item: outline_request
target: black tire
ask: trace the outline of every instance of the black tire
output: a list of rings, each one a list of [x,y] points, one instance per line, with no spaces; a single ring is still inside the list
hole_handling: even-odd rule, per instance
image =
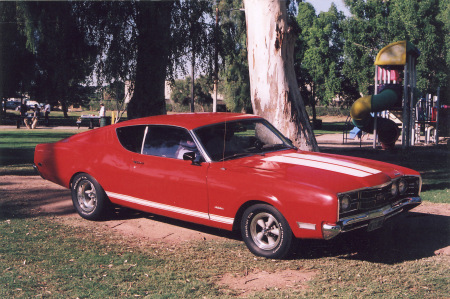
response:
[[[107,216],[110,210],[111,204],[105,192],[98,182],[91,176],[82,172],[74,177],[71,190],[73,205],[80,216],[88,220],[102,220]]]
[[[241,222],[241,231],[242,237],[249,250],[255,255],[275,259],[279,259],[285,257],[290,253],[293,246],[295,237],[293,235],[289,225],[286,220],[280,212],[272,206],[265,204],[257,204],[247,208],[243,214]]]

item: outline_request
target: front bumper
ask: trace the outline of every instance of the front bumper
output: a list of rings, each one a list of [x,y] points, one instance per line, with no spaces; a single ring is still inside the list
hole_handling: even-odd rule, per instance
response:
[[[339,234],[345,232],[366,227],[371,230],[381,227],[384,221],[398,214],[411,209],[421,204],[422,201],[420,197],[413,197],[409,198],[403,199],[391,205],[367,212],[340,219],[337,224],[330,224],[326,223],[322,225],[322,230],[324,239],[330,239],[335,237]]]

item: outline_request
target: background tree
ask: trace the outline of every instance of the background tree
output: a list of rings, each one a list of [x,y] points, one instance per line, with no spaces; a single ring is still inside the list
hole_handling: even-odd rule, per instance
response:
[[[223,0],[218,2],[219,16],[219,30],[217,39],[219,44],[218,48],[219,52],[220,65],[219,76],[219,91],[223,96],[228,110],[235,112],[240,112],[253,113],[250,95],[250,88],[247,56],[245,14],[241,9],[243,4],[242,0]]]
[[[86,82],[86,78],[90,75],[96,52],[95,47],[88,43],[73,14],[72,7],[69,2],[18,2],[19,24],[23,24],[22,29],[26,36],[28,49],[34,53],[38,70],[34,79],[36,83],[31,95],[40,102],[60,103],[64,112],[64,116],[67,117],[67,108],[73,98],[70,93],[80,88],[80,84]]]
[[[210,1],[180,1],[175,3],[175,9],[173,14],[172,33],[172,41],[174,51],[173,57],[177,63],[173,65],[174,69],[180,71],[184,74],[187,74],[186,65],[190,65],[191,89],[191,112],[194,112],[195,84],[195,74],[201,71],[211,74],[213,73],[214,55],[214,37],[213,33],[214,29],[212,21],[212,7],[213,3]]]
[[[297,83],[294,68],[293,53],[295,38],[288,23],[288,18],[285,1],[265,1],[263,6],[258,0],[245,0],[249,65],[251,94],[253,109],[255,113],[264,117],[277,127],[282,133],[292,139],[294,143],[302,149],[313,150],[318,150],[317,143],[313,134],[301,95]]]
[[[373,0],[364,1],[358,0],[346,0],[345,3],[349,8],[353,16],[347,19],[343,24],[344,30],[344,50],[345,62],[343,70],[344,74],[358,90],[361,94],[368,94],[369,90],[369,86],[373,85],[374,68],[373,65],[376,56],[379,50],[391,42],[391,37],[388,31],[388,18],[389,8],[388,10],[389,1]]]
[[[298,13],[296,17],[296,21],[298,26],[298,37],[296,41],[294,52],[294,66],[301,95],[306,105],[309,105],[313,107],[313,120],[316,120],[315,108],[315,100],[313,96],[311,87],[312,83],[312,79],[307,69],[302,64],[306,50],[308,49],[308,42],[309,30],[315,21],[316,15],[314,7],[309,2],[302,2],[298,4]]]
[[[438,16],[438,20],[444,24],[443,30],[444,32],[444,37],[443,39],[445,44],[444,49],[444,55],[446,63],[447,70],[449,70],[450,68],[450,21],[449,23],[450,17],[450,0],[445,0],[447,1],[441,1],[440,4],[440,12],[441,12]],[[446,96],[447,94],[447,98],[448,104],[450,101],[450,86],[448,78],[445,91]],[[447,75],[449,75],[450,71],[446,71]]]
[[[302,65],[312,78],[312,90],[313,96],[318,98],[321,104],[328,105],[341,89],[341,82],[342,54],[341,50],[343,45],[341,25],[343,18],[342,12],[338,12],[336,7],[333,2],[328,12],[322,12],[313,20],[312,24],[304,34],[303,38],[306,42],[306,49],[302,61]]]
[[[172,110],[179,112],[186,112],[190,111],[191,99],[191,87],[192,81],[190,77],[187,77],[184,79],[175,80],[172,85],[171,99],[175,106]],[[205,76],[201,76],[195,81],[194,90],[194,98],[196,105],[196,111],[212,111],[211,105],[213,101],[211,94],[212,88],[212,81],[210,77]]]
[[[345,4],[349,7],[352,16],[346,19],[344,23],[344,53],[345,58],[344,71],[345,76],[356,86],[361,93],[367,94],[369,86],[373,84],[374,69],[373,64],[377,53],[385,46],[395,41],[408,40],[416,46],[421,52],[417,66],[417,87],[424,92],[436,93],[437,86],[441,86],[443,90],[447,90],[449,83],[449,73],[448,48],[449,30],[448,26],[449,0],[428,0],[424,1],[402,0],[383,1],[379,0],[345,0]]]
[[[402,1],[393,1],[389,6],[390,13],[389,18],[389,29],[393,35],[393,40],[408,40],[414,44],[421,52],[416,68],[417,70],[417,88],[424,93],[431,93],[435,94],[439,86],[446,87],[449,82],[449,68],[450,64],[447,64],[446,57],[449,49],[446,44],[449,38],[449,31],[444,28],[450,21],[448,13],[450,4],[449,0],[432,0],[422,1],[404,0]],[[446,5],[447,7],[447,17],[446,22],[444,15]]]
[[[166,69],[169,64],[170,49],[169,46],[170,35],[171,15],[174,3],[170,1],[140,1],[135,3],[136,5],[137,13],[135,21],[139,32],[137,39],[137,54],[135,83],[133,96],[128,105],[128,118],[135,118],[152,115],[165,114],[166,112],[164,91],[166,75]]]
[[[24,92],[29,90],[32,82],[32,76],[34,72],[34,57],[26,48],[26,40],[20,32],[17,22],[17,7],[15,2],[0,2],[0,101],[6,101],[7,98],[21,96]]]
[[[127,108],[129,118],[134,118],[152,115],[162,114],[166,113],[164,93],[166,73],[169,64],[170,48],[170,36],[171,16],[174,5],[174,1],[113,1],[101,2],[88,1],[84,2],[74,2],[77,14],[88,33],[88,37],[91,42],[98,46],[96,72],[99,82],[119,82],[132,81],[131,87],[133,95]]]
[[[331,103],[332,99],[339,95],[342,90],[343,74],[342,76],[343,58],[343,54],[342,50],[343,44],[342,31],[341,24],[344,18],[343,13],[338,11],[333,2],[328,12],[323,12],[316,16],[314,7],[309,3],[299,3],[299,12],[297,16],[297,22],[300,28],[300,32],[296,52],[297,71],[301,90],[303,95],[307,96],[313,112],[313,125],[316,120],[315,104],[317,98],[322,105],[327,105]]]

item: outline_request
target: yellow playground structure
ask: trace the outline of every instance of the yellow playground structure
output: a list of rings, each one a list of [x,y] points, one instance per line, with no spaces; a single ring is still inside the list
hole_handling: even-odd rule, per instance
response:
[[[401,126],[402,142],[402,148],[414,145],[416,124],[415,106],[418,100],[419,96],[416,90],[416,62],[420,54],[419,50],[408,41],[401,41],[392,43],[380,50],[376,57],[375,63],[375,77],[374,94],[361,97],[355,102],[351,108],[350,114],[353,124],[362,131],[374,134],[373,143],[374,149],[378,141],[381,143],[382,147],[387,149],[393,148],[400,134],[399,126]]]

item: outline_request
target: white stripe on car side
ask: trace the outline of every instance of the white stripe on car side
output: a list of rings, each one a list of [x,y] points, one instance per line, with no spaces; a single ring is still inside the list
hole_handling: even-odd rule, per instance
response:
[[[381,172],[380,170],[353,163],[349,162],[341,161],[336,159],[325,157],[318,156],[309,154],[304,154],[295,153],[291,154],[286,154],[282,156],[285,156],[303,159],[334,164],[351,168],[367,172],[372,174],[376,174]]]
[[[234,218],[226,217],[187,209],[159,203],[137,198],[131,196],[119,194],[112,192],[106,192],[107,196],[131,203],[137,204],[143,206],[154,208],[166,211],[173,212],[180,214],[199,218],[221,223],[228,224],[232,225],[234,221]]]
[[[295,158],[284,156],[274,156],[272,157],[264,158],[263,161],[276,162],[303,166],[320,169],[327,170],[335,172],[349,175],[357,177],[367,177],[373,174],[355,169],[338,165],[322,162],[303,159]]]

